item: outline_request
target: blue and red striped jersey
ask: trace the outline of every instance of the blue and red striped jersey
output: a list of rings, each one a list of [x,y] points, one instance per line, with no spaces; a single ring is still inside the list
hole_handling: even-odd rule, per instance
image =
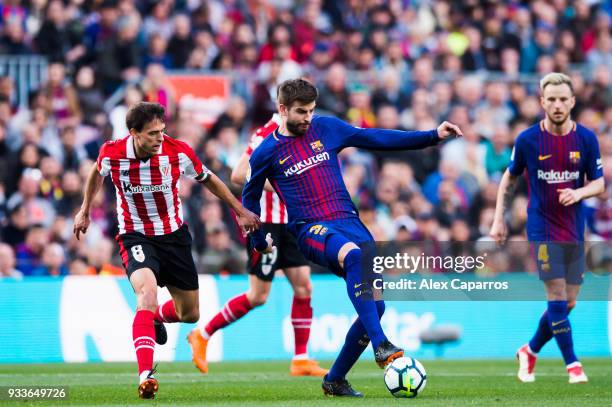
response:
[[[529,193],[527,232],[529,241],[556,241],[563,242],[584,240],[585,214],[582,202],[569,206],[564,206],[559,203],[559,190],[567,188],[575,189],[583,187],[586,179],[594,180],[603,176],[601,159],[596,135],[590,130],[576,123],[568,134],[561,136],[553,135],[547,132],[542,121],[520,133],[516,140],[508,171],[515,176],[520,176],[526,170]]]
[[[289,137],[275,131],[267,137],[253,153],[249,162],[249,175],[243,191],[243,205],[254,213],[260,213],[259,201],[265,181],[269,179],[273,187],[287,207],[290,226],[298,222],[305,222],[358,217],[357,211],[344,184],[337,155],[343,148],[351,146],[368,149],[388,150],[409,149],[418,149],[437,144],[439,140],[436,130],[411,132],[393,130],[356,128],[336,118],[314,115],[308,130],[303,136]]]

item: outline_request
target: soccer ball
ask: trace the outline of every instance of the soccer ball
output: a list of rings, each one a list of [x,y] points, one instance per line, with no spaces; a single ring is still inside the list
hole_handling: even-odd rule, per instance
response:
[[[403,398],[411,398],[415,397],[423,391],[426,385],[427,378],[425,369],[419,361],[413,358],[407,357],[401,357],[396,359],[385,368],[384,376],[384,380],[387,388],[394,397]]]

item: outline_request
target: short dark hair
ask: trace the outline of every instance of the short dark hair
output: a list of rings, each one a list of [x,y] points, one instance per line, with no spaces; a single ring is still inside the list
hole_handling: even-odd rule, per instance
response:
[[[318,94],[316,87],[308,81],[300,78],[300,79],[287,80],[280,84],[277,91],[277,99],[279,103],[289,107],[291,107],[293,103],[297,101],[303,104],[307,104],[316,101]]]
[[[128,130],[133,128],[137,131],[140,132],[146,124],[156,119],[158,119],[164,122],[165,114],[165,110],[163,106],[157,103],[141,102],[130,108],[126,116],[126,123]]]

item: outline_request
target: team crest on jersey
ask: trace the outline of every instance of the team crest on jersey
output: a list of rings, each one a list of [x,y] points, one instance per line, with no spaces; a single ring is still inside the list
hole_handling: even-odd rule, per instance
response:
[[[318,153],[323,152],[324,148],[324,147],[320,140],[316,140],[316,141],[310,143],[310,145],[314,152]]]
[[[569,159],[571,163],[576,164],[580,161],[580,151],[570,151],[569,154]]]
[[[169,175],[170,170],[170,166],[168,165],[163,165],[161,166],[160,167],[160,171],[163,176],[166,177]]]

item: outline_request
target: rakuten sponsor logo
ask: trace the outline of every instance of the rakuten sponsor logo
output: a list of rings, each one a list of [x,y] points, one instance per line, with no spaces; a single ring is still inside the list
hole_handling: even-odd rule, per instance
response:
[[[290,167],[284,171],[284,175],[287,177],[297,174],[300,174],[330,159],[329,152],[324,152],[311,157],[310,157],[295,164]]]
[[[563,183],[578,180],[580,175],[579,171],[558,171],[552,170],[546,171],[542,170],[538,170],[537,175],[538,179],[543,180],[550,184]]]

